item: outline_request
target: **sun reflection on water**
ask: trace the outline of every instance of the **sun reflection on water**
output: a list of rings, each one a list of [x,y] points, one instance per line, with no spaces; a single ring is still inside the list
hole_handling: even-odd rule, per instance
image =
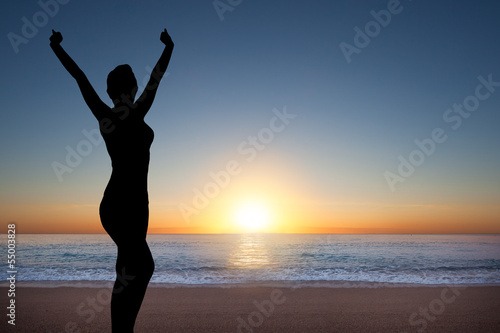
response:
[[[229,255],[229,266],[235,268],[244,269],[261,268],[270,265],[269,252],[266,246],[264,236],[260,234],[241,234],[237,248]]]

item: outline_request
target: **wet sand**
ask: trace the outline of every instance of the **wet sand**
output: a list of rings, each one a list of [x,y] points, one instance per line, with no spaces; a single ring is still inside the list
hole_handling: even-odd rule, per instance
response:
[[[340,288],[309,287],[291,288],[240,286],[226,288],[216,287],[149,287],[135,327],[135,333],[153,332],[353,332],[500,332],[500,286],[490,286],[459,288],[446,287]],[[45,288],[16,286],[15,327],[7,323],[8,288],[0,287],[2,315],[1,332],[110,332],[110,321],[109,306],[110,288],[97,285],[93,287],[51,287]]]

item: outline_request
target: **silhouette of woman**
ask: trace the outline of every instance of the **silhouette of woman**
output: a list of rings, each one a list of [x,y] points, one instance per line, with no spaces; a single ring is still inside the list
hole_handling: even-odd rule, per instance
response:
[[[154,135],[153,130],[145,123],[144,118],[152,104],[160,81],[168,66],[174,45],[166,29],[161,33],[160,39],[166,46],[151,74],[149,82],[138,100],[133,102],[138,89],[136,79],[129,65],[120,65],[110,72],[107,79],[107,91],[114,104],[113,109],[106,105],[99,97],[82,71],[64,50],[60,44],[63,39],[61,33],[53,30],[50,39],[50,45],[56,55],[66,69],[77,82],[86,103],[99,122],[100,131],[104,139],[112,164],[112,173],[101,202],[99,211],[102,225],[118,247],[116,270],[117,277],[114,285],[111,303],[112,332],[128,333],[132,331],[149,282],[154,270],[154,262],[146,240],[149,216],[147,178],[151,146]]]

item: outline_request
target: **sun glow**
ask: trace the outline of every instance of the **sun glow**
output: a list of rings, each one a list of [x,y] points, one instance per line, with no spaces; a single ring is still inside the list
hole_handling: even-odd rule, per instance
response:
[[[244,229],[245,232],[260,232],[265,230],[269,225],[271,219],[271,215],[269,210],[266,205],[259,202],[248,202],[239,206],[236,211],[234,216],[235,220],[239,227]]]

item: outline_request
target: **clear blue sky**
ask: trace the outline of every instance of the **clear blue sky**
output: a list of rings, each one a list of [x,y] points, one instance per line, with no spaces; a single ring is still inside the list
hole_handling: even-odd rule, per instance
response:
[[[370,12],[388,9],[388,2],[375,0],[243,1],[220,18],[211,1],[72,1],[59,5],[58,12],[15,52],[8,36],[10,32],[22,36],[23,16],[30,21],[42,10],[37,1],[3,3],[1,56],[2,102],[0,125],[0,199],[5,221],[16,219],[12,211],[28,209],[44,214],[44,207],[52,205],[97,205],[109,175],[110,167],[104,144],[99,145],[71,172],[63,175],[63,182],[59,181],[51,165],[53,161],[64,163],[67,145],[74,148],[84,137],[81,131],[96,129],[97,123],[85,105],[76,84],[57,60],[49,46],[50,29],[60,31],[64,38],[62,45],[86,74],[101,98],[110,105],[106,90],[106,76],[116,65],[131,64],[140,85],[164,49],[159,39],[161,30],[166,27],[175,43],[172,59],[153,106],[145,121],[155,130],[150,170],[150,195],[152,204],[174,212],[179,202],[190,203],[193,187],[202,187],[208,180],[208,172],[220,170],[229,159],[244,160],[237,150],[239,144],[268,125],[274,108],[298,115],[285,130],[277,134],[246,172],[265,170],[270,178],[277,177],[286,183],[294,183],[312,202],[325,206],[341,202],[381,203],[399,205],[489,204],[489,216],[498,222],[500,195],[500,86],[455,130],[442,118],[448,108],[475,93],[479,75],[500,83],[500,4],[493,1],[400,1],[399,14],[392,14],[390,23],[373,36],[368,46],[359,49],[348,64],[339,45],[344,42],[355,46],[355,27],[361,28],[374,19]],[[434,128],[442,128],[447,137],[414,173],[392,191],[384,175],[386,171],[397,173],[400,155],[406,158],[417,148],[413,140],[428,138]]]

